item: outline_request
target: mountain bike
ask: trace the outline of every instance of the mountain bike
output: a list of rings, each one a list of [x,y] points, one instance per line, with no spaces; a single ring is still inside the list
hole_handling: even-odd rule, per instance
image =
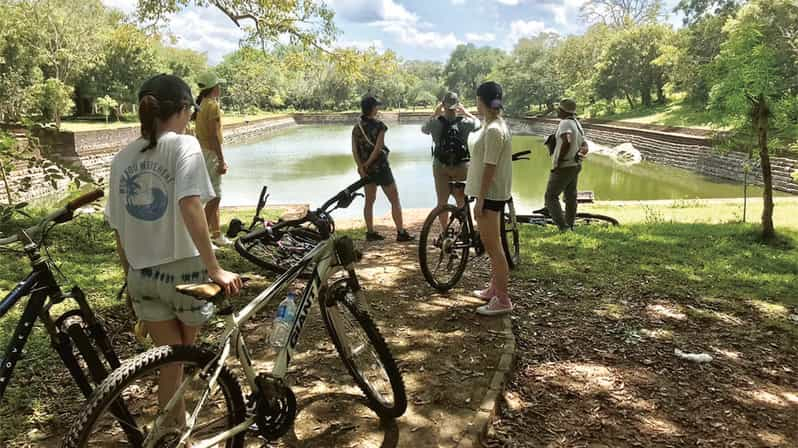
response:
[[[267,189],[264,185],[261,191],[254,216],[249,226],[245,228],[241,220],[235,218],[231,220],[226,234],[227,238],[236,238],[234,246],[237,252],[244,258],[261,268],[280,274],[284,273],[292,266],[302,261],[305,255],[317,245],[322,239],[321,235],[314,229],[301,226],[291,225],[284,221],[273,223],[264,219],[260,215],[268,199]],[[258,229],[270,229],[270,231],[261,233],[259,237],[253,238],[237,238],[242,233],[251,233]],[[300,278],[308,278],[312,271],[306,270],[301,273]]]
[[[50,257],[47,248],[47,236],[56,225],[72,221],[76,210],[104,196],[100,189],[79,197],[47,216],[37,224],[14,235],[0,239],[0,250],[18,255],[24,254],[31,266],[31,272],[0,303],[0,319],[4,316],[24,297],[30,297],[3,357],[0,361],[0,401],[11,381],[13,372],[22,355],[26,344],[37,319],[42,323],[50,338],[52,347],[57,353],[82,393],[87,399],[91,396],[94,384],[100,384],[110,371],[119,367],[120,362],[102,325],[95,315],[82,290],[77,286],[73,286],[65,293],[60,284],[66,279]],[[114,418],[122,422],[134,422],[133,418],[121,400],[113,400],[108,406]],[[125,426],[124,436],[128,442],[138,446],[143,440],[141,434]],[[52,307],[71,300],[77,306],[57,317],[53,316]],[[23,245],[21,250],[11,248],[17,243]]]
[[[612,217],[605,215],[591,213],[577,212],[575,218],[574,227],[593,226],[619,226],[619,221]],[[543,226],[549,225],[556,226],[556,225],[545,207],[536,210],[529,214],[516,214],[516,221],[520,224],[529,224]],[[595,202],[594,192],[590,191],[579,191],[577,197],[577,204],[589,204]]]
[[[434,209],[425,220],[419,239],[419,261],[423,275],[431,286],[441,291],[447,291],[457,284],[465,271],[472,249],[476,257],[484,255],[484,248],[474,224],[470,204],[475,199],[467,199],[462,208],[450,204],[444,207]],[[520,242],[514,204],[512,198],[506,202],[500,222],[500,233],[501,241],[510,269],[514,268],[520,261]],[[512,161],[527,160],[531,151],[527,150],[512,155]],[[450,182],[452,189],[464,189],[466,184],[462,182]],[[442,227],[441,222],[447,223]]]
[[[288,224],[296,227],[310,222],[323,238],[299,263],[291,267],[270,286],[236,313],[217,285],[209,283],[177,286],[182,293],[217,304],[218,315],[224,316],[225,326],[220,345],[212,351],[194,346],[163,346],[145,352],[127,361],[104,381],[70,430],[65,442],[66,447],[114,446],[122,431],[120,424],[108,411],[119,397],[124,397],[136,418],[136,428],[146,435],[143,447],[184,447],[188,441],[192,448],[219,446],[238,448],[243,446],[245,434],[254,424],[262,437],[271,440],[279,438],[289,430],[296,414],[296,398],[286,382],[288,369],[312,305],[318,300],[326,329],[347,369],[365,395],[369,405],[381,418],[397,418],[405,413],[407,405],[404,383],[390,350],[365,308],[363,294],[354,266],[357,257],[351,238],[336,236],[331,211],[349,206],[368,179],[364,178],[343,190],[319,208]],[[286,343],[278,352],[271,372],[256,372],[242,330],[252,317],[286,289],[310,265],[313,272],[297,304],[297,312]],[[170,401],[161,409],[152,401],[159,368],[182,364],[185,378]],[[250,391],[245,404],[241,388],[229,365],[232,358],[236,358]],[[268,228],[260,228],[242,237],[243,242],[263,237],[272,231]]]

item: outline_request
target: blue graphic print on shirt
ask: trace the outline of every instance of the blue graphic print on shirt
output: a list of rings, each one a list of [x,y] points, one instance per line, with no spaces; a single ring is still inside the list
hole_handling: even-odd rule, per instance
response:
[[[169,204],[167,189],[169,184],[174,183],[174,178],[169,171],[157,162],[149,160],[144,160],[129,166],[121,176],[119,188],[120,193],[126,200],[126,210],[132,216],[143,221],[156,221],[164,216]]]

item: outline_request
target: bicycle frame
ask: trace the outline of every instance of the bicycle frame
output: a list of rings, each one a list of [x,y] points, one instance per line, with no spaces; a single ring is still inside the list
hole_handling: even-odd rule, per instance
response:
[[[257,374],[252,366],[251,357],[239,328],[260,311],[273,299],[282,293],[300,274],[309,264],[315,264],[311,278],[300,299],[287,343],[278,353],[272,376],[278,379],[284,379],[302,332],[307,317],[314,302],[318,300],[330,277],[345,268],[339,264],[333,264],[338,261],[335,248],[336,237],[333,233],[330,237],[320,243],[297,264],[292,267],[238,312],[234,313],[229,308],[220,310],[219,314],[225,314],[225,330],[220,354],[213,363],[195,375],[206,374],[213,370],[207,387],[187,422],[188,429],[182,440],[188,440],[199,413],[212,391],[216,390],[216,382],[221,371],[231,356],[238,358],[252,391],[257,390],[256,378]],[[255,421],[255,416],[250,416],[242,423],[204,442],[192,442],[192,448],[209,447],[231,438],[247,430]],[[155,424],[155,428],[159,427],[164,416],[168,415],[182,397],[188,384],[192,379],[187,379],[181,385],[172,398],[160,412]],[[355,278],[355,287],[359,289]]]

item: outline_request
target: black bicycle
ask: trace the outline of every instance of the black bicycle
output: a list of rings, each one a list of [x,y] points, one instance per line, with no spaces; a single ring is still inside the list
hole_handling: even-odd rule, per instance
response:
[[[33,271],[0,302],[0,318],[6,315],[23,297],[30,296],[29,300],[0,364],[0,401],[3,396],[37,319],[41,321],[50,338],[52,347],[58,354],[84,396],[89,399],[93,391],[93,385],[98,385],[107,377],[108,373],[120,366],[120,362],[102,325],[93,312],[82,290],[77,286],[71,287],[67,293],[62,290],[58,278],[65,279],[47,253],[46,244],[48,233],[57,225],[71,221],[76,210],[104,196],[100,189],[79,197],[46,217],[38,224],[9,237],[0,239],[0,249],[7,252],[26,255]],[[121,422],[130,422],[134,421],[121,400],[116,400],[111,407],[112,414]],[[131,426],[124,425],[126,439],[135,446],[140,446],[143,439],[142,435]],[[53,307],[68,300],[72,300],[77,307],[55,318],[51,312]],[[12,248],[16,244],[22,244],[22,250]]]
[[[473,199],[468,199],[461,208],[450,204],[442,208],[435,208],[425,220],[419,239],[419,261],[423,275],[431,286],[441,291],[447,291],[456,285],[465,271],[472,249],[477,257],[484,255],[484,248],[474,224],[470,205]],[[520,240],[514,205],[512,198],[506,202],[500,223],[501,242],[510,268],[517,266],[520,260]],[[527,160],[531,151],[527,150],[513,154],[512,161]],[[462,182],[450,182],[453,189],[464,189],[466,184]]]
[[[241,220],[235,218],[231,220],[226,234],[228,238],[236,238],[234,245],[235,249],[241,256],[259,267],[281,275],[302,260],[306,254],[322,241],[322,236],[318,231],[307,225],[303,226],[292,225],[284,221],[273,223],[261,217],[261,213],[268,199],[267,187],[264,186],[261,191],[254,216],[249,226],[245,227]],[[248,234],[261,229],[265,230],[259,238],[237,238],[241,233]],[[311,271],[306,270],[301,273],[300,278],[306,278],[310,275]]]
[[[577,212],[575,218],[574,227],[593,226],[619,226],[619,221],[612,217],[605,215],[591,213]],[[515,217],[518,224],[529,224],[543,226],[549,225],[557,226],[545,207],[534,211],[530,214],[516,214]],[[587,204],[594,203],[594,193],[591,191],[582,191],[578,193],[577,200],[577,204]]]

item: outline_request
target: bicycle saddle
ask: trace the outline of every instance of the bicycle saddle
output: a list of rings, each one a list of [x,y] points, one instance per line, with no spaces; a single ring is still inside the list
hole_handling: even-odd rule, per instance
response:
[[[212,282],[204,283],[186,284],[176,285],[176,291],[183,294],[202,300],[211,301],[222,299],[224,295],[222,287],[217,284]]]

